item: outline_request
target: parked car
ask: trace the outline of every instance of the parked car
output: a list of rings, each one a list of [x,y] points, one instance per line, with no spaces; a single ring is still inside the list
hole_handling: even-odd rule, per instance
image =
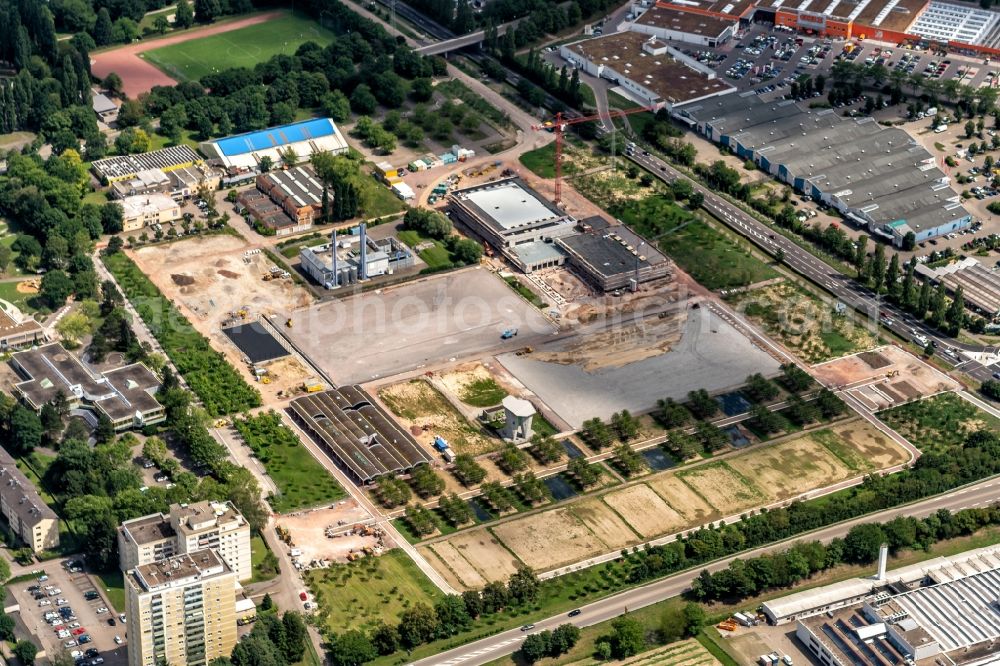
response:
[[[115,635],[114,640],[116,644],[122,644],[123,641],[120,635]]]
[[[109,617],[106,623],[110,626],[116,626],[117,623],[114,617]]]
[[[95,610],[96,614],[103,614],[109,612],[108,608],[102,606]]]
[[[70,648],[78,646],[78,642],[75,640],[69,640],[64,643],[64,647],[66,648]]]
[[[125,614],[124,613],[120,613],[119,615],[119,619],[123,624],[127,623],[127,619]]]
[[[79,627],[72,630],[72,634],[75,636],[78,636],[82,634],[87,633],[86,632],[85,628],[81,627]]]
[[[92,639],[89,634],[83,634],[79,636],[78,641],[80,645],[84,644],[89,643],[93,640]]]

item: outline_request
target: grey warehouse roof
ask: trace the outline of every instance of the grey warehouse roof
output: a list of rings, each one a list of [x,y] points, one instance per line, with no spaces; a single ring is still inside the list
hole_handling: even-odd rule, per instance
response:
[[[359,386],[347,386],[319,393],[311,394],[292,400],[291,411],[355,477],[362,481],[368,481],[385,474],[404,471],[430,461],[430,457],[411,435],[397,426]]]
[[[480,188],[469,191],[462,196],[480,209],[483,218],[491,220],[503,229],[509,230],[547,220],[560,218],[564,215],[521,186],[518,181],[510,180],[492,187]]]

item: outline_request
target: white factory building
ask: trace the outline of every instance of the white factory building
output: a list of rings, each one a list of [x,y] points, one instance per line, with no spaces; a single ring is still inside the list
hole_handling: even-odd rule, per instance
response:
[[[349,236],[333,236],[330,243],[300,249],[299,255],[302,271],[326,289],[333,289],[381,276],[392,274],[401,269],[412,267],[414,263],[413,253],[403,244],[392,237],[375,241],[368,236],[365,223],[358,226],[358,234]]]

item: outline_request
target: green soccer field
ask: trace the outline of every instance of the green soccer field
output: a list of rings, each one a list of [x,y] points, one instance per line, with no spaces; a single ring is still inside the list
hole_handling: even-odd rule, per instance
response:
[[[324,46],[330,43],[334,36],[332,32],[323,28],[315,21],[295,15],[289,15],[263,23],[144,52],[141,56],[177,80],[197,80],[218,70],[237,67],[251,67],[278,54],[292,54],[304,43],[312,41]]]

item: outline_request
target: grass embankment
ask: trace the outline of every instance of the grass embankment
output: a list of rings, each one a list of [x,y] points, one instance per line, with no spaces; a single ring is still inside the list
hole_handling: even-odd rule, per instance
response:
[[[659,239],[657,246],[698,282],[709,289],[724,289],[749,285],[779,276],[773,268],[754,256],[742,241],[736,241],[707,222],[701,214],[691,213],[663,197],[651,196],[644,199],[623,202],[608,211],[648,239]]]
[[[245,411],[261,405],[260,393],[243,380],[239,373],[228,363],[222,354],[212,349],[209,343],[163,295],[130,258],[122,253],[102,257],[105,264],[114,276],[123,292],[203,405],[211,417]]]
[[[302,444],[296,434],[281,422],[280,416],[274,412],[234,420],[234,426],[262,463],[278,489],[279,494],[270,496],[269,503],[276,512],[285,513],[330,503],[346,497],[346,492]]]

